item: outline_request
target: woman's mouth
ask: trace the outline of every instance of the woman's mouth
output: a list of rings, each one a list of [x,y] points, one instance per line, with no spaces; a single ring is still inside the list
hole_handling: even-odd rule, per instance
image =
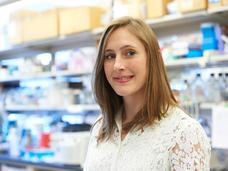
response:
[[[130,81],[130,79],[131,81],[134,76],[117,76],[119,77],[115,77],[113,78],[115,82],[120,83],[126,83]]]

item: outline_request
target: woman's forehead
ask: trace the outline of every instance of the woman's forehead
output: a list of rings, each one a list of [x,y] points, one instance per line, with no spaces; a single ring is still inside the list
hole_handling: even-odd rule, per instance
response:
[[[120,49],[128,46],[129,47],[143,47],[143,46],[142,42],[138,39],[136,35],[131,32],[126,28],[121,28],[114,30],[108,37],[105,45],[105,49],[109,49],[115,47],[116,49]]]

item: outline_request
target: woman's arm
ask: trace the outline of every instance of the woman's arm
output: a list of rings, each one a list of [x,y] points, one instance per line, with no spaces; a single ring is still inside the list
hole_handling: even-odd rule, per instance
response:
[[[210,143],[203,129],[200,125],[200,124],[195,121],[190,123],[184,128],[180,127],[177,135],[174,140],[175,142],[171,149],[170,150],[170,159],[171,170],[174,171],[209,171],[210,169],[210,156],[211,150]]]

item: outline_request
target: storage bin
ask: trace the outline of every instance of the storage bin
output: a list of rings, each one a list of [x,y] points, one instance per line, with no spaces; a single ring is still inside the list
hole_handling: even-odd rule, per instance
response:
[[[70,8],[60,9],[59,12],[59,27],[60,35],[66,35],[78,32],[90,30],[101,26],[101,17],[105,10],[99,7],[77,7],[75,8]]]
[[[222,0],[222,5],[228,5],[228,0]]]
[[[18,11],[11,14],[10,17],[8,27],[8,40],[10,44],[19,44],[23,42],[23,28],[24,28],[23,24],[24,18],[31,16],[35,14],[36,13],[31,11],[25,10],[20,10],[22,11]]]
[[[113,18],[115,19],[124,16],[129,16],[137,18],[145,19],[147,14],[146,13],[146,0],[116,0],[114,1],[113,10]]]
[[[183,13],[193,12],[195,11],[206,10],[207,8],[207,0],[178,0],[178,3],[179,11]]]
[[[38,40],[52,38],[58,36],[58,14],[57,9],[53,9],[43,12],[37,13],[34,15],[29,16],[24,19],[23,26],[23,38],[25,42]]]
[[[146,1],[147,3],[147,18],[155,18],[163,16],[167,14],[167,7],[166,9],[167,3],[170,1],[168,0],[148,0]]]

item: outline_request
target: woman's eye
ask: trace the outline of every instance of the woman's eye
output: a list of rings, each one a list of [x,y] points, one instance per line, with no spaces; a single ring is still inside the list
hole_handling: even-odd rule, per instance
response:
[[[127,56],[133,56],[137,53],[136,52],[131,50],[127,52]]]
[[[105,59],[111,59],[115,58],[115,54],[105,54]]]

